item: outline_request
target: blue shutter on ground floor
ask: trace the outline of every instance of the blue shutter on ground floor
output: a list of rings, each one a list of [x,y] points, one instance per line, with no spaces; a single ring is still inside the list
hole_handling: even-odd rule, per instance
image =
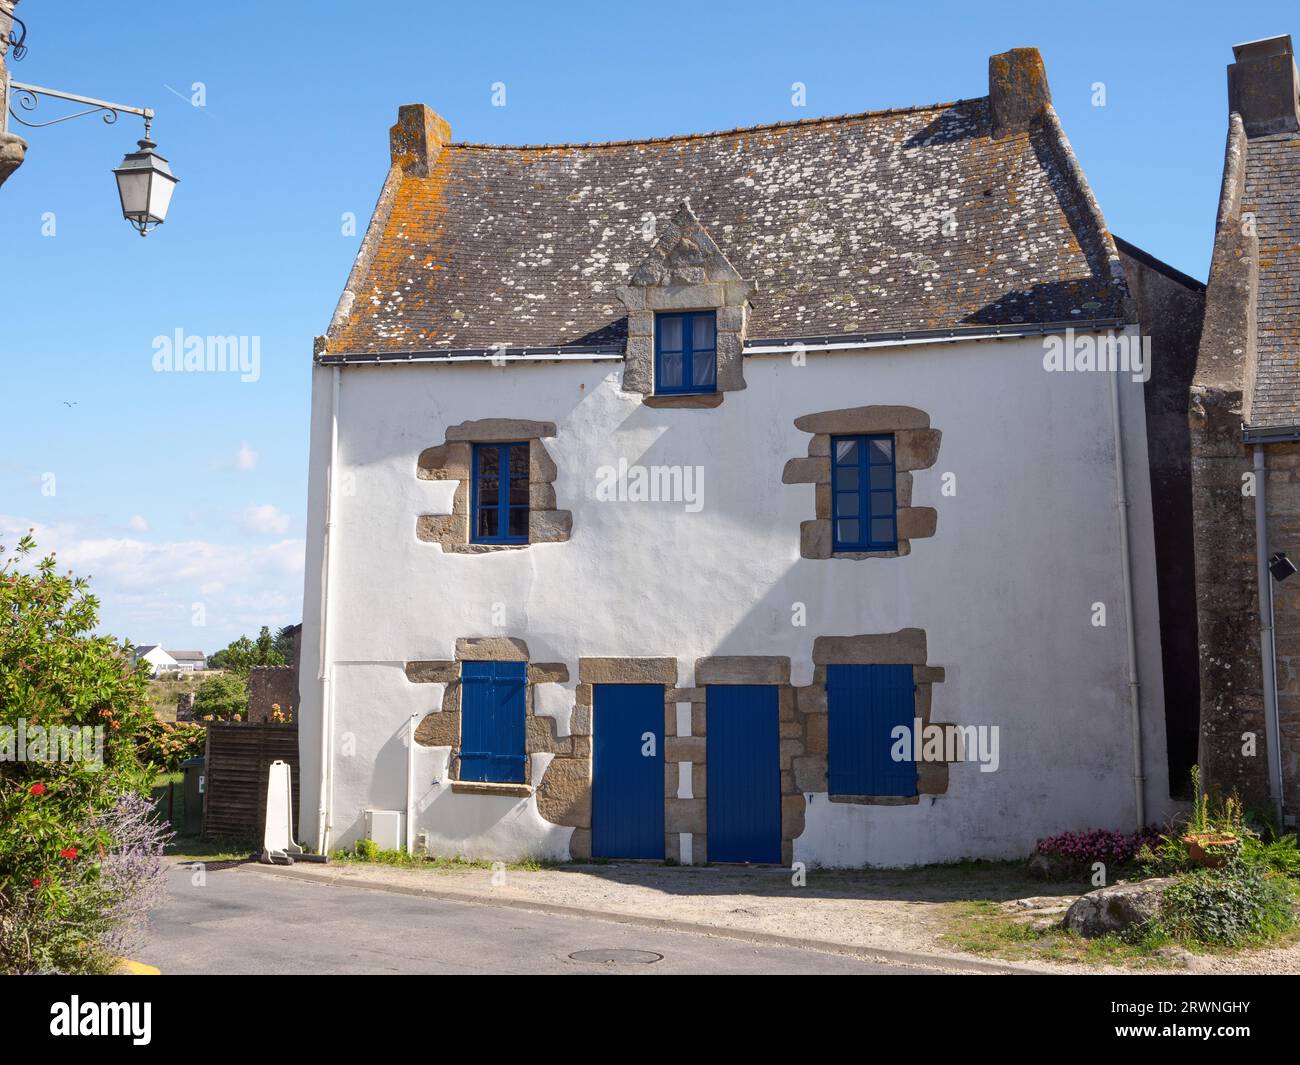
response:
[[[663,733],[665,712],[664,686],[648,684],[598,684],[593,687],[593,741],[592,854],[597,857],[647,859],[664,859],[665,849]]]
[[[781,815],[779,733],[779,688],[774,685],[710,685],[707,689],[706,733],[707,753],[707,849],[709,861],[778,863],[781,858]]]
[[[890,734],[897,725],[906,726],[910,738],[915,714],[914,684],[911,665],[831,665],[827,666],[828,725],[828,790],[831,795],[911,796],[916,794],[916,766],[912,760],[896,761],[890,755],[897,741]],[[910,740],[905,751],[912,752]]]
[[[462,696],[460,752],[460,779],[465,781],[523,783],[525,763],[524,741],[526,674],[527,664],[522,662],[463,662],[462,667]]]

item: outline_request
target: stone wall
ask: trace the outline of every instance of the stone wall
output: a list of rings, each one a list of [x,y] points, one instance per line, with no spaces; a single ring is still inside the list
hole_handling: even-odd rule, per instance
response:
[[[268,723],[272,721],[273,706],[278,705],[283,713],[287,716],[297,711],[299,700],[296,668],[291,665],[253,667],[250,671],[248,683],[250,723]]]
[[[10,102],[5,92],[7,66],[6,61],[9,45],[8,41],[15,9],[19,0],[0,0],[0,114],[6,113]],[[23,139],[14,133],[5,132],[0,134],[0,186],[24,161],[27,144]]]
[[[1282,582],[1273,581],[1276,661],[1283,793],[1287,812],[1293,815],[1300,809],[1300,575],[1295,575]],[[1283,549],[1295,561],[1300,561],[1300,443],[1271,444],[1266,448],[1267,490],[1266,502],[1269,550]]]

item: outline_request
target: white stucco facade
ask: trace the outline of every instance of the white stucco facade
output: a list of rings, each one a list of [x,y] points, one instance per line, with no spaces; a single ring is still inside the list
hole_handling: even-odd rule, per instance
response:
[[[1040,837],[1067,829],[1136,827],[1122,563],[1108,373],[1045,372],[1041,336],[810,352],[801,366],[785,355],[748,355],[743,388],[713,410],[656,409],[620,388],[620,360],[346,366],[338,371],[337,458],[328,597],[329,659],[322,670],[322,608],[334,368],[315,367],[300,715],[302,838],[320,847],[322,672],[333,670],[329,846],[346,846],[364,833],[365,810],[406,808],[408,722],[439,707],[443,686],[408,681],[405,662],[453,658],[457,638],[501,635],[524,639],[533,661],[567,663],[570,683],[538,685],[536,708],[567,735],[580,656],[673,656],[686,688],[696,659],[718,655],[788,655],[795,685],[811,684],[815,638],[924,629],[930,662],[946,671],[933,688],[933,721],[999,727],[1000,763],[996,773],[954,764],[947,793],[899,806],[843,804],[810,793],[795,860],[833,866],[894,865],[1026,855]],[[806,455],[809,435],[792,424],[800,415],[868,404],[906,405],[925,411],[943,439],[935,466],[914,472],[913,505],[938,510],[936,535],[915,540],[907,557],[821,560],[800,557],[800,523],[814,517],[814,485],[781,483],[787,460]],[[448,512],[454,483],[416,479],[416,457],[458,423],[487,417],[554,421],[557,506],[573,512],[570,540],[487,554],[455,554],[416,537],[416,516]],[[414,760],[415,831],[438,853],[484,858],[567,857],[572,830],[544,820],[532,797],[452,793],[446,748],[417,747]],[[1148,822],[1169,811],[1154,551],[1142,387],[1123,374],[1121,386]],[[631,465],[703,467],[703,505],[693,513],[681,502],[618,502],[597,499],[598,468]],[[533,755],[532,780],[540,780],[551,755]]]

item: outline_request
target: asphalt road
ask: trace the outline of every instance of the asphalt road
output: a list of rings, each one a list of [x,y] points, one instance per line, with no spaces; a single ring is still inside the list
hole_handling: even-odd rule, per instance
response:
[[[148,944],[137,959],[160,968],[165,975],[206,973],[229,974],[515,974],[924,974],[927,970],[799,949],[750,944],[730,939],[650,929],[600,920],[551,915],[495,906],[458,903],[349,886],[326,885],[264,873],[255,864],[207,871],[205,885],[193,886],[189,869],[176,866],[169,874],[169,900],[151,916]],[[653,961],[576,961],[568,955],[583,950],[649,952],[663,957]]]

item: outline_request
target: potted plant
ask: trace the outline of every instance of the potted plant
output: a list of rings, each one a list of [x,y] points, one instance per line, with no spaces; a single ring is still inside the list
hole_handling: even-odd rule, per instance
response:
[[[1201,791],[1199,766],[1193,766],[1191,772],[1193,795],[1193,807],[1186,834],[1181,838],[1187,847],[1190,860],[1197,865],[1213,868],[1224,864],[1240,850],[1242,836],[1235,830],[1242,822],[1241,802],[1233,795],[1223,802],[1220,817],[1211,816],[1208,796]]]

